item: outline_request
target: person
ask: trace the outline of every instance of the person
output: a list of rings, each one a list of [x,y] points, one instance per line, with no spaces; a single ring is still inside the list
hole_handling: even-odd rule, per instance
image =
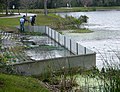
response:
[[[24,15],[21,19],[20,17],[20,31],[23,32],[24,32],[24,25],[25,21],[24,17],[25,17]]]
[[[20,31],[23,32],[24,32],[24,25],[26,21],[29,21],[27,20],[25,15],[24,14],[22,18],[20,18]]]
[[[35,22],[36,15],[32,16],[30,18],[31,25],[34,26]]]
[[[27,20],[25,15],[23,15],[24,20],[24,24],[26,21],[30,22]]]

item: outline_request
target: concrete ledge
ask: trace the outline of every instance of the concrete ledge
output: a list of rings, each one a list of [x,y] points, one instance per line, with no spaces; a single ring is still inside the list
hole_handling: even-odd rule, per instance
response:
[[[16,71],[24,75],[39,75],[43,73],[47,72],[48,69],[52,69],[54,71],[60,70],[62,67],[66,68],[70,68],[81,67],[89,69],[95,66],[96,66],[96,55],[95,53],[93,54],[89,54],[83,55],[73,56],[65,57],[50,59],[42,60],[38,61],[28,62],[16,64],[13,65],[15,71]]]

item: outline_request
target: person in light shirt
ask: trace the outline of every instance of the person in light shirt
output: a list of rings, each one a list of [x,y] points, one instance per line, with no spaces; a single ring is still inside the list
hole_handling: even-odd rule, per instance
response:
[[[22,18],[20,18],[20,31],[22,32],[26,31],[24,29],[24,25],[26,21],[29,21],[27,20],[25,15],[24,14]]]

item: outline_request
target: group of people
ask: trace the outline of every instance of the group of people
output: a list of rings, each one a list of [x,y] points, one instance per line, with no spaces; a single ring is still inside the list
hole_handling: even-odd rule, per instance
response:
[[[26,21],[31,23],[31,26],[34,26],[35,22],[36,15],[32,16],[31,16],[29,20],[25,18],[27,17],[25,16],[24,14],[22,18],[20,18],[20,31],[23,32],[24,32],[24,25]]]

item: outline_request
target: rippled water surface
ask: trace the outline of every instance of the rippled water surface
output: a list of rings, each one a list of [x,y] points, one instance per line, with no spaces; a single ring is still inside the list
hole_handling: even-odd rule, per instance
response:
[[[65,13],[60,13],[61,16],[65,16],[66,14],[71,16],[71,15],[75,17],[79,17],[81,15],[86,15],[90,18],[89,19],[87,24],[85,24],[85,27],[90,29],[94,31],[93,33],[67,33],[64,35],[66,35],[77,41],[82,45],[86,47],[91,49],[97,53],[97,67],[99,68],[103,67],[106,61],[110,63],[111,64],[117,64],[119,63],[119,59],[118,58],[120,55],[119,53],[120,49],[120,11],[96,11],[94,12],[81,12]]]

